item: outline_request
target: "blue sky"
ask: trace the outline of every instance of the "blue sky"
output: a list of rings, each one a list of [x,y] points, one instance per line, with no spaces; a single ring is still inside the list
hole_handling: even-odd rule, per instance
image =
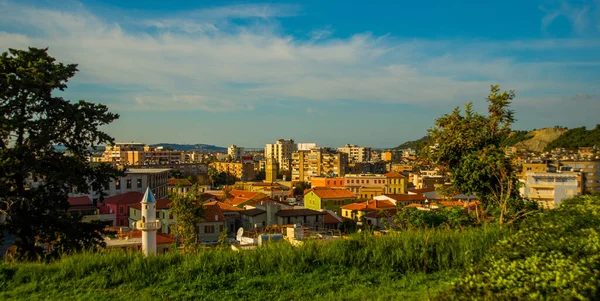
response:
[[[322,145],[335,146],[351,143],[376,147],[391,147],[423,136],[436,118],[457,106],[472,101],[478,110],[485,110],[484,100],[491,84],[498,83],[502,88],[515,90],[516,129],[530,129],[561,125],[571,127],[596,125],[600,109],[600,0],[557,1],[332,1],[265,2],[209,1],[0,1],[0,48],[50,47],[50,53],[62,62],[79,63],[79,71],[64,94],[65,98],[103,103],[122,117],[105,129],[119,141],[198,143],[260,147],[279,138],[292,138],[300,142],[316,142]]]

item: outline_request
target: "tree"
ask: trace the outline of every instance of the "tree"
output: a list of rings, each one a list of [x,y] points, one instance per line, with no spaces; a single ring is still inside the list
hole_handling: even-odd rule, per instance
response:
[[[295,196],[304,195],[304,191],[311,188],[311,183],[302,181],[295,184],[294,187],[293,191]]]
[[[211,188],[213,188],[214,190],[215,182],[219,176],[219,172],[213,167],[211,165],[208,169],[208,176],[211,182]]]
[[[204,208],[203,204],[205,200],[203,197],[197,184],[195,184],[189,192],[185,194],[170,193],[169,198],[171,200],[170,209],[174,214],[176,219],[176,224],[173,231],[178,240],[181,245],[184,252],[192,252],[198,249],[199,245],[198,236],[196,232],[196,225],[202,221],[204,213]]]
[[[508,108],[514,96],[514,92],[500,92],[499,85],[492,85],[490,94],[487,98],[488,106],[488,113],[486,117],[472,110],[472,103],[468,103],[465,107],[464,114],[457,106],[451,114],[446,114],[436,120],[433,128],[429,130],[430,138],[423,152],[429,160],[450,173],[451,182],[456,189],[462,193],[479,195],[484,205],[496,208],[498,221],[502,225],[509,214],[513,211],[510,204],[521,202],[518,192],[518,181],[513,167],[500,145],[511,134],[511,125],[514,121],[514,112]]]
[[[9,233],[16,235],[17,253],[27,258],[36,258],[43,250],[35,245],[45,244],[53,249],[67,252],[102,244],[100,233],[102,225],[81,223],[79,217],[67,215],[69,191],[73,188],[84,193],[93,189],[103,195],[103,186],[118,175],[117,170],[106,164],[89,164],[89,148],[102,144],[113,143],[113,138],[98,128],[110,123],[120,116],[109,112],[106,106],[81,100],[74,103],[52,94],[57,90],[65,91],[69,79],[77,72],[77,65],[59,63],[43,49],[30,48],[26,50],[9,49],[0,56],[0,145],[0,205],[6,213],[5,223],[0,226]],[[65,146],[66,152],[57,151],[55,145]]]

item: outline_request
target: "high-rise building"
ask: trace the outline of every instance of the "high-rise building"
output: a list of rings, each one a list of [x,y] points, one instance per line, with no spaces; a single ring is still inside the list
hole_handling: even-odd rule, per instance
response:
[[[297,146],[297,150],[300,151],[308,151],[314,148],[318,148],[317,143],[298,143]]]
[[[244,149],[243,147],[239,147],[233,144],[228,147],[228,155],[235,161],[241,160],[241,159],[244,154]]]
[[[362,147],[355,145],[351,144],[347,144],[343,147],[339,147],[337,151],[348,154],[348,158],[350,163],[354,163],[367,162],[371,160],[371,153],[372,149],[369,147]]]
[[[344,176],[346,171],[348,158],[347,154],[344,153],[334,152],[328,149],[316,149],[314,148],[308,151],[297,151],[292,154],[292,181],[300,181],[309,182],[312,177],[328,176],[333,177]]]
[[[581,160],[579,161],[561,161],[561,170],[564,170],[565,167],[569,167],[571,171],[579,172],[583,172],[583,183],[582,187],[583,189],[583,193],[593,194],[596,193],[600,193],[600,160]]]
[[[265,181],[271,183],[276,182],[277,178],[277,171],[278,169],[276,160],[273,158],[267,157],[265,167]]]
[[[127,166],[138,165],[145,165],[168,164],[190,162],[194,161],[195,153],[189,152],[166,149],[160,146],[156,147],[134,142],[127,142],[125,143],[117,143],[107,146],[103,154],[98,160],[100,162],[108,162]]]
[[[275,159],[280,169],[286,171],[290,170],[290,166],[292,154],[294,152],[298,149],[293,139],[285,140],[287,139],[279,139],[273,144],[266,144],[264,153],[266,159],[271,158]]]
[[[542,207],[552,209],[557,207],[563,200],[579,194],[578,192],[581,176],[581,172],[562,172],[558,173],[554,172],[527,172],[525,176],[521,181],[524,185],[520,188],[522,196],[535,201]]]

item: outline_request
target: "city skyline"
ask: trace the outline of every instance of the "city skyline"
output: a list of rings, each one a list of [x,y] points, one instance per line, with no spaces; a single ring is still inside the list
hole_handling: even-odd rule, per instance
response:
[[[600,1],[508,1],[491,4],[467,1],[440,4],[383,2],[379,4],[307,1],[281,4],[224,1],[217,7],[188,2],[138,1],[72,1],[62,2],[0,1],[0,48],[50,47],[49,53],[63,63],[79,63],[79,72],[62,95],[73,102],[81,99],[105,104],[122,117],[106,128],[116,141],[137,141],[149,144],[159,143],[206,144],[226,147],[231,144],[257,149],[280,138],[336,147],[348,143],[385,149],[422,137],[438,116],[472,100],[477,110],[485,110],[484,100],[491,84],[500,84],[502,89],[515,89],[516,130],[556,126],[594,126],[600,106],[600,57]]]

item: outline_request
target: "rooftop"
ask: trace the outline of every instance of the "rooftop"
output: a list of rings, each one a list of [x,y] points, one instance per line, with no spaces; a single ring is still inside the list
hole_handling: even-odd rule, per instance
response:
[[[323,215],[327,214],[324,212],[308,209],[293,209],[289,208],[291,209],[283,209],[276,213],[276,216],[283,217],[304,216],[319,215]]]
[[[140,203],[144,195],[140,192],[127,192],[125,193],[109,197],[104,199],[104,203],[114,205],[127,204]]]
[[[256,216],[267,212],[265,211],[260,209],[254,208],[256,209],[251,209],[240,211],[240,214],[248,216]]]
[[[305,194],[307,194],[311,192],[314,192],[319,198],[324,199],[331,199],[352,198],[356,198],[356,197],[350,190],[346,189],[336,189],[328,187],[315,187],[305,192]]]
[[[171,169],[165,168],[130,168],[132,169],[127,169],[126,174],[152,174],[156,173],[167,172],[171,171]]]
[[[371,200],[359,203],[354,203],[347,205],[341,207],[341,209],[349,210],[366,211],[376,211],[389,208],[396,208],[396,205],[389,201],[385,200]]]

